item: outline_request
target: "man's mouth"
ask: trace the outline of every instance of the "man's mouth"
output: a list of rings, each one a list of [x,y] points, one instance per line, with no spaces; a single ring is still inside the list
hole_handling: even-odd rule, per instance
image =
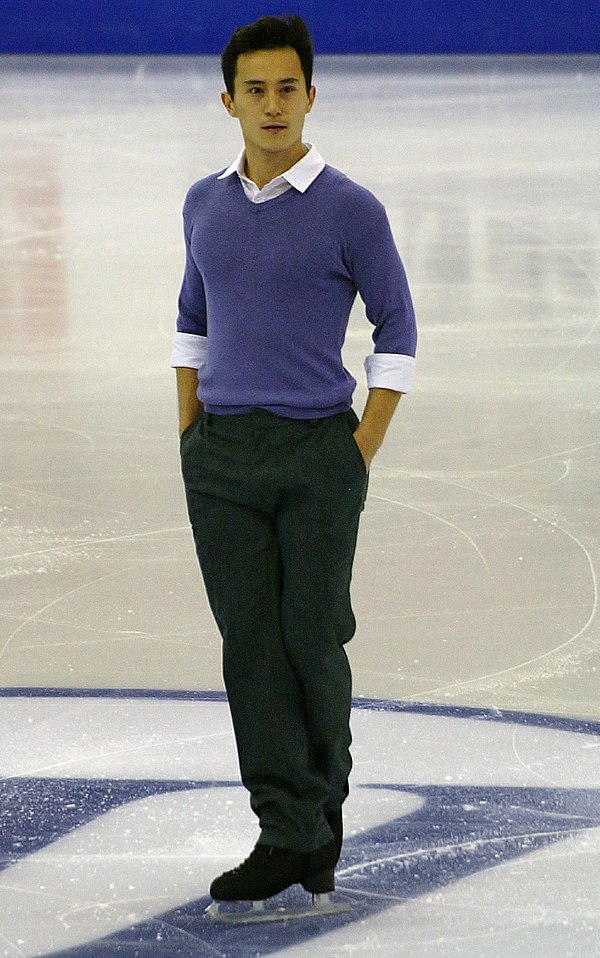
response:
[[[262,127],[262,129],[267,130],[281,130],[286,128],[284,124],[267,124]]]

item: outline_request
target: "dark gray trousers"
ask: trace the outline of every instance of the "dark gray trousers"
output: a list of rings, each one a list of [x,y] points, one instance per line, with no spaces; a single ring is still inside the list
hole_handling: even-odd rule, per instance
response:
[[[205,413],[184,432],[181,441],[182,470],[195,545],[211,608],[223,640],[223,672],[234,729],[242,779],[262,828],[259,841],[307,852],[327,843],[332,837],[324,812],[340,807],[347,795],[350,758],[351,673],[344,647],[356,630],[349,592],[360,515],[367,491],[367,474],[362,456],[352,434],[359,420],[353,411],[317,420],[292,420],[257,409],[247,414],[226,416]]]

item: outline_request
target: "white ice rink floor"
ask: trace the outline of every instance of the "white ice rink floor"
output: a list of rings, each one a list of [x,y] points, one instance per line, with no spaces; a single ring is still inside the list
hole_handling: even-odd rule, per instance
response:
[[[197,571],[179,478],[173,374],[168,365],[183,258],[180,209],[191,182],[229,164],[239,149],[239,132],[218,103],[221,86],[216,59],[3,59],[0,73],[0,957],[56,955],[65,958],[247,958],[264,955],[393,958],[598,958],[600,954],[600,671],[597,576],[600,553],[600,60],[322,58],[314,75],[319,95],[305,133],[329,162],[373,190],[386,204],[414,294],[421,334],[417,387],[403,402],[374,465],[355,569],[354,603],[359,625],[349,649],[355,678],[354,770],[336,895],[351,908],[339,915],[231,929],[203,918],[211,877],[249,851],[257,834],[239,778],[220,673],[220,646]],[[365,400],[362,360],[370,350],[370,328],[357,302],[347,340],[346,363],[358,379],[357,411]]]

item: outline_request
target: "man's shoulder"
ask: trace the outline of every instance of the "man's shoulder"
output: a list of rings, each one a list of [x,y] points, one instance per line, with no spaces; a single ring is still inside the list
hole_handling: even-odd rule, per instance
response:
[[[373,221],[385,215],[385,208],[382,202],[366,187],[352,179],[340,170],[332,166],[326,166],[321,175],[322,181],[323,197],[329,201],[330,205],[344,221],[354,223],[358,217],[363,222]]]
[[[214,199],[222,200],[231,191],[225,188],[230,186],[232,178],[218,179],[225,170],[221,170],[215,173],[211,173],[192,184],[187,193],[184,204],[184,212],[190,213]]]
[[[370,190],[352,179],[346,174],[332,166],[327,165],[321,174],[323,186],[332,198],[344,206],[349,207],[359,213],[364,212],[379,212],[384,210],[383,204]]]

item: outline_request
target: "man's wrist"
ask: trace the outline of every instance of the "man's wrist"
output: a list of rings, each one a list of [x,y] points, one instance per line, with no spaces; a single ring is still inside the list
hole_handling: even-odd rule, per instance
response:
[[[201,416],[203,411],[203,406],[199,404],[193,411],[190,411],[183,416],[180,416],[179,423],[179,435],[181,436],[185,430]]]
[[[371,463],[382,443],[382,439],[375,437],[365,428],[359,425],[354,433],[354,438],[364,459],[367,470]]]

